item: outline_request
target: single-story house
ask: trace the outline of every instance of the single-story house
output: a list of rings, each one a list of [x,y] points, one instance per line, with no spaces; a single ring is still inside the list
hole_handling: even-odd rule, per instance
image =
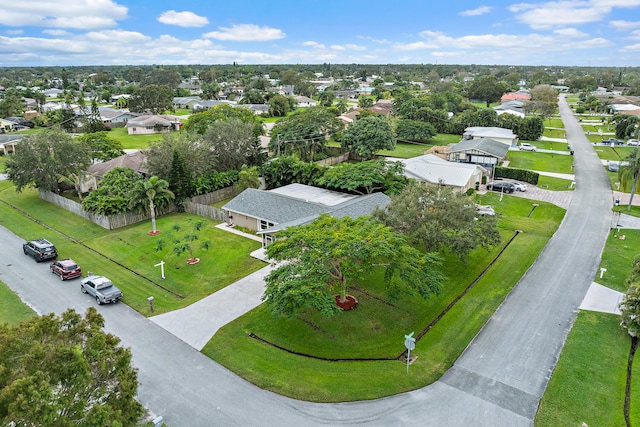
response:
[[[518,137],[512,130],[498,127],[467,127],[463,134],[463,139],[479,139],[486,138],[506,144],[513,147],[517,146]]]
[[[400,161],[404,164],[404,173],[406,177],[431,184],[438,185],[444,185],[452,187],[456,190],[464,192],[470,189],[475,189],[477,184],[482,183],[482,177],[488,173],[486,169],[478,164],[454,162],[447,161],[433,154],[426,154],[421,156],[405,159],[393,159]]]
[[[108,172],[117,167],[124,167],[132,169],[144,177],[148,175],[146,151],[141,150],[125,154],[107,161],[95,163],[88,168],[86,172],[87,177],[86,181],[81,184],[81,191],[85,192],[93,190],[97,188],[99,182],[104,176]]]
[[[222,207],[229,221],[236,225],[248,228],[255,231],[263,237],[263,246],[270,244],[274,239],[274,234],[288,227],[307,224],[313,221],[322,213],[328,213],[339,218],[348,216],[354,218],[371,214],[377,207],[384,208],[390,203],[390,198],[382,193],[374,193],[360,196],[332,191],[316,187],[299,184],[292,184],[271,190],[261,190],[250,188],[245,190],[232,200]]]
[[[451,162],[468,163],[479,165],[487,168],[491,168],[499,164],[506,156],[509,149],[509,145],[489,138],[482,138],[478,139],[463,139],[458,143],[452,146],[447,153],[447,160]]]
[[[119,125],[122,126],[132,119],[140,116],[140,114],[131,112],[127,110],[117,109],[112,108],[104,106],[100,106],[98,109],[100,116],[101,120],[107,128],[116,127]]]
[[[254,115],[260,115],[269,113],[270,108],[269,104],[239,104],[236,106],[242,108],[246,108],[248,109],[254,113]]]
[[[24,136],[19,134],[0,134],[0,148],[4,155],[15,152],[16,146]]]
[[[236,106],[236,103],[224,100],[199,100],[197,101],[192,101],[188,103],[189,108],[193,110],[194,112],[207,110],[218,105],[225,104],[233,106]]]
[[[304,96],[294,96],[295,101],[297,102],[297,106],[300,107],[313,107],[317,105],[317,102],[311,98]]]
[[[16,123],[12,121],[0,118],[0,133],[6,133],[11,132],[13,131],[15,126],[16,126]]]
[[[178,109],[182,109],[189,108],[188,104],[192,101],[198,102],[203,100],[198,96],[187,96],[185,97],[174,97],[172,101],[173,105],[174,108]]]
[[[529,93],[518,91],[519,92],[515,92],[504,94],[501,98],[501,102],[516,101],[527,101],[531,100],[531,96]]]
[[[526,114],[523,107],[523,103],[520,101],[508,101],[510,102],[505,102],[498,106],[492,107],[496,112],[498,116],[505,113],[515,115],[519,117],[524,118]]]
[[[180,121],[178,117],[169,115],[143,115],[129,120],[126,125],[127,130],[129,135],[138,134],[144,134],[167,133],[173,130],[180,130]]]

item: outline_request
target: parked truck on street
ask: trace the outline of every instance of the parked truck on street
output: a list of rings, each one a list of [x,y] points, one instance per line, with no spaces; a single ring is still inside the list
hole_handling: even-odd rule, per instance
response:
[[[98,305],[109,303],[115,303],[123,297],[122,291],[118,288],[107,278],[103,276],[97,276],[91,275],[81,280],[81,291],[86,294],[87,293],[95,298]]]

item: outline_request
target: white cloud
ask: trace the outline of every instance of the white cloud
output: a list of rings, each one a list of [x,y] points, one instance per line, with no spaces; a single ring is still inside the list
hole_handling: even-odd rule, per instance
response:
[[[23,34],[24,31],[21,29],[18,29],[14,30],[6,30],[6,33],[10,35],[18,35]]]
[[[4,8],[0,16],[0,25],[13,26],[30,26],[56,28],[91,29],[107,28],[116,26],[118,20],[127,19],[128,8],[118,4],[111,0],[60,0],[53,2],[46,0],[29,0],[31,1],[16,2]]]
[[[204,34],[203,37],[208,38],[213,38],[218,40],[231,41],[267,41],[281,39],[287,35],[280,30],[265,26],[261,27],[251,24],[242,24],[229,27],[220,27],[219,31],[215,31]]]
[[[325,45],[314,41],[306,41],[302,43],[300,43],[304,46],[306,46],[318,49],[325,49],[326,47]]]
[[[42,31],[43,33],[55,36],[63,36],[70,35],[69,31],[63,30],[51,29],[47,29]]]
[[[589,35],[585,33],[574,28],[564,28],[562,29],[554,30],[553,33],[563,36],[571,38],[581,38],[586,37]]]
[[[628,31],[640,27],[640,21],[631,21],[617,20],[613,20],[615,21],[610,21],[609,23],[615,30],[620,31]]]
[[[195,13],[188,11],[178,12],[174,10],[164,11],[158,18],[158,21],[162,23],[170,25],[174,25],[182,27],[201,27],[209,24],[207,17],[196,15]]]
[[[465,16],[477,16],[485,14],[490,12],[493,8],[489,6],[482,6],[475,9],[469,10],[464,11],[459,13],[460,15]]]
[[[535,29],[546,29],[559,26],[587,24],[604,20],[608,14],[612,12],[613,8],[634,8],[640,6],[640,0],[562,0],[532,4],[534,3],[522,3],[511,5],[508,10],[516,14],[517,19]],[[625,22],[623,21],[613,21],[616,22]]]

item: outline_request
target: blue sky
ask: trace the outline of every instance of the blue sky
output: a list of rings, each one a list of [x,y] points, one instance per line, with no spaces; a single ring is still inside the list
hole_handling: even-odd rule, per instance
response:
[[[398,63],[599,66],[640,66],[640,0],[571,0],[521,3],[496,0],[484,3],[473,1],[431,1],[327,0],[320,2],[281,0],[276,1],[234,0],[229,1],[99,0],[0,0],[0,66],[156,64],[286,64],[335,63],[394,64]]]

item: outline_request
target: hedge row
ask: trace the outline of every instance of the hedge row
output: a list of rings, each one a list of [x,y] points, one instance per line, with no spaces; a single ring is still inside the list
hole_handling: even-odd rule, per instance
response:
[[[512,179],[529,183],[533,185],[537,185],[539,177],[539,174],[535,172],[529,170],[501,167],[495,167],[495,177],[500,178],[505,178]]]

